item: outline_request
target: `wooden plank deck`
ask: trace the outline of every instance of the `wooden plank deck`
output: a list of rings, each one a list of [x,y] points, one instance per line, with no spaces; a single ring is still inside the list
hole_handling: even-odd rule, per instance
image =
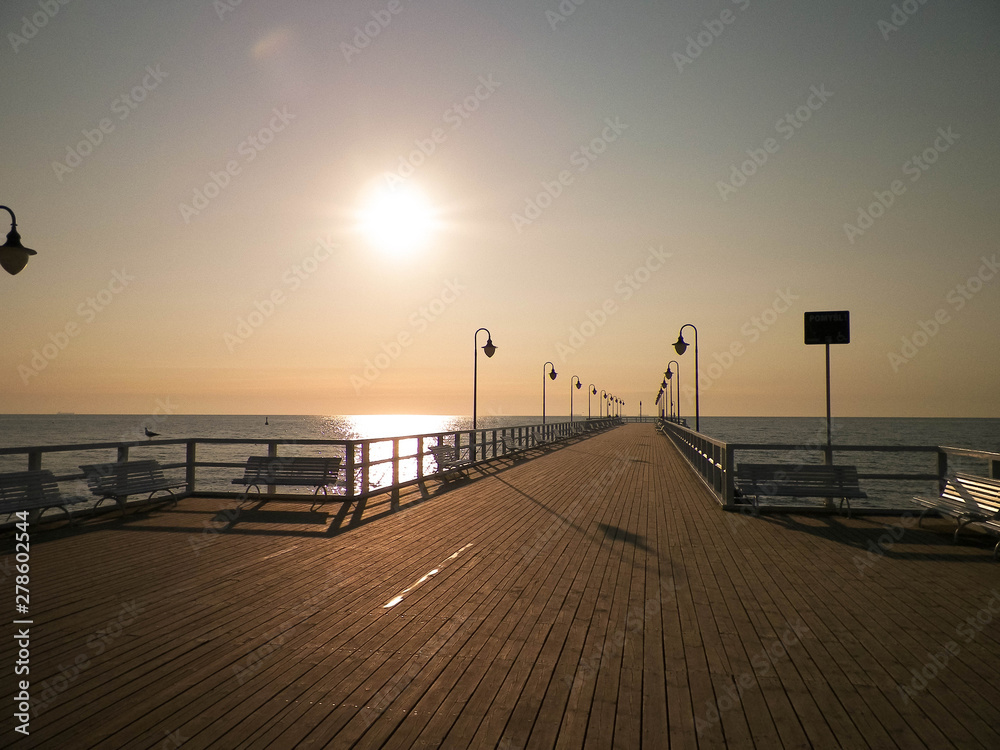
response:
[[[32,548],[32,694],[38,702],[29,738],[12,743],[13,638],[0,641],[5,709],[0,721],[3,746],[67,748],[491,747],[496,748],[698,747],[1000,748],[1000,571],[986,543],[951,544],[947,521],[929,520],[921,530],[907,519],[799,515],[752,517],[722,512],[668,441],[647,424],[636,423],[563,446],[530,461],[494,461],[467,480],[412,489],[392,514],[384,498],[340,519],[295,503],[275,503],[223,516],[234,502],[193,497],[150,513],[35,533]],[[2,579],[12,596],[11,539],[3,539]],[[228,520],[230,528],[206,534],[207,522]]]

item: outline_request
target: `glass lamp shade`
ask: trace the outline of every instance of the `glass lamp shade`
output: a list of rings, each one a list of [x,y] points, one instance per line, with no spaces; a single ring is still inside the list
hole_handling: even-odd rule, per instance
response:
[[[681,334],[676,342],[673,345],[678,355],[683,355],[688,347],[688,345],[683,338]]]
[[[20,235],[13,227],[8,234],[4,245],[0,246],[0,265],[9,273],[14,275],[20,272],[25,266],[30,256],[37,254],[34,250],[26,248],[22,245]]]
[[[549,375],[550,379],[555,380],[557,376],[557,372],[553,369],[549,372]]]
[[[489,337],[487,343],[482,347],[487,357],[490,358],[495,354],[496,348],[491,339]]]

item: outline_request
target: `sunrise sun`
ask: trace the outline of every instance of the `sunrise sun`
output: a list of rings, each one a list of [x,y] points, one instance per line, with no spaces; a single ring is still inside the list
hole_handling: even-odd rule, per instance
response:
[[[425,246],[431,239],[437,224],[435,212],[424,192],[412,184],[404,184],[391,187],[382,184],[373,189],[365,196],[358,214],[358,227],[368,242],[379,249],[394,254],[408,254]]]

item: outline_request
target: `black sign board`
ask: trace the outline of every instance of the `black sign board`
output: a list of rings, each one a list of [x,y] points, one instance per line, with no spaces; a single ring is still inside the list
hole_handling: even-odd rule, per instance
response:
[[[804,328],[805,344],[850,344],[850,324],[849,311],[826,311],[824,312],[805,312],[804,317]]]

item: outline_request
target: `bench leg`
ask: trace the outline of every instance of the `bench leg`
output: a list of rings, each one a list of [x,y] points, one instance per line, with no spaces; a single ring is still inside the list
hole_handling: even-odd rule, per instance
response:
[[[959,540],[959,534],[962,529],[966,526],[973,522],[973,519],[968,519],[962,520],[960,517],[958,520],[959,522],[954,533],[953,540],[956,544]]]

